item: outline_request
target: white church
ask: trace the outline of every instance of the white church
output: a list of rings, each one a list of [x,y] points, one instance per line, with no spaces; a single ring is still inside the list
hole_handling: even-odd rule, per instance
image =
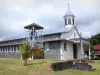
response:
[[[47,32],[46,34],[44,30],[41,34],[42,37],[39,38],[41,38],[44,50],[44,54],[43,58],[46,59],[51,59],[66,60],[73,59],[84,58],[84,45],[88,45],[89,47],[89,42],[80,35],[80,33],[77,28],[74,22],[75,18],[75,17],[71,11],[69,7],[68,8],[68,9],[66,13],[63,18],[64,18],[65,23],[64,24],[62,27],[55,29],[52,31],[48,33]],[[19,51],[19,47],[23,42],[24,40],[25,42],[25,37],[21,38],[8,40],[0,41],[0,58],[21,58],[20,52]],[[38,24],[34,23],[29,25],[30,26],[35,26],[35,27],[39,26]],[[90,54],[90,47],[89,49],[89,56]],[[34,57],[30,58],[33,59],[34,59]],[[90,56],[89,57],[90,59]]]

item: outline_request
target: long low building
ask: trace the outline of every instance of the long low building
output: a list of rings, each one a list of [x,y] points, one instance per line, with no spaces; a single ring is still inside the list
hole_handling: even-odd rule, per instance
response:
[[[81,48],[80,39],[71,39],[69,40],[62,38],[62,33],[54,33],[56,34],[52,33],[54,34],[48,34],[44,35],[44,41],[43,39],[44,49],[44,58],[57,59],[62,59],[66,60],[69,59],[80,58],[82,57]],[[3,41],[0,42],[0,57],[7,58],[21,58],[21,56],[19,51],[19,47],[25,40],[25,38],[18,38],[20,39],[16,39]],[[82,38],[83,44],[84,45],[88,44],[88,41],[87,41],[83,39]],[[61,53],[61,49],[62,51],[62,56]],[[63,56],[63,58],[60,57]]]
[[[21,57],[19,51],[19,47],[23,42],[25,39],[26,38],[21,38],[19,39],[9,40],[1,41],[0,44],[0,57],[9,58],[20,58]]]

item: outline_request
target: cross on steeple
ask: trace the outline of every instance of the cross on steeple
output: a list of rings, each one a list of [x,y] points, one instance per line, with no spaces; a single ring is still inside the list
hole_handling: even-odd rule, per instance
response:
[[[69,8],[69,2],[68,4],[68,10]]]

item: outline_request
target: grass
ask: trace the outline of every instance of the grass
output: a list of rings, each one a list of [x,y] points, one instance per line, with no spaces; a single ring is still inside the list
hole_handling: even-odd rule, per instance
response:
[[[29,65],[27,66],[23,66],[23,60],[19,59],[0,59],[0,75],[100,75],[100,64],[92,64],[92,66],[96,68],[96,70],[92,72],[84,71],[80,71],[70,70],[56,71],[56,72],[51,69],[50,66],[51,63],[59,61],[59,60],[44,59],[42,60],[30,60],[28,61]]]

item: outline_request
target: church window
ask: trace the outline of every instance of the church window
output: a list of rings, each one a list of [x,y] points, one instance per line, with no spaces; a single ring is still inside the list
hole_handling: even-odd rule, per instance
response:
[[[73,20],[73,25],[74,23],[74,18]]]
[[[56,48],[56,50],[60,48],[60,41],[52,41],[54,42],[49,42],[49,49],[51,50],[55,50]]]
[[[65,25],[67,25],[67,20],[65,18]]]
[[[10,51],[10,46],[8,46],[8,51]]]
[[[17,47],[19,51],[19,44]]]
[[[2,47],[0,47],[1,52],[3,52]]]
[[[64,43],[64,50],[67,51],[67,43]]]
[[[71,18],[68,18],[68,24],[71,24]]]
[[[49,47],[48,43],[44,43],[44,45],[43,43],[45,51],[49,52],[47,51],[49,51],[48,45]]]
[[[4,52],[3,45],[2,47],[2,51]]]
[[[16,50],[16,45],[14,45],[14,53]]]
[[[74,31],[74,39],[76,37],[76,33]]]
[[[6,52],[6,49],[5,51],[4,47],[3,45],[2,50]]]
[[[0,52],[2,52],[1,47],[0,48]]]

